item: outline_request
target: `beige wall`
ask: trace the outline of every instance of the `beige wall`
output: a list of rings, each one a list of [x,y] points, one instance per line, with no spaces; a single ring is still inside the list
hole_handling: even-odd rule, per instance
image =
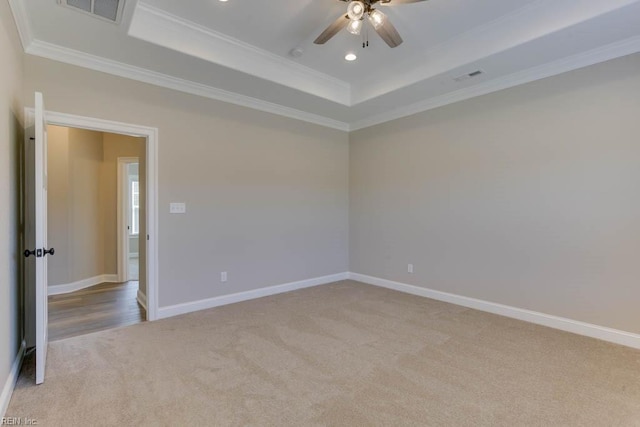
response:
[[[71,283],[69,267],[69,248],[68,229],[70,225],[69,212],[69,129],[65,127],[53,126],[47,126],[48,140],[48,151],[47,155],[48,165],[48,200],[47,204],[48,240],[49,246],[56,249],[56,255],[48,258],[48,286]]]
[[[74,282],[84,279],[97,276],[105,272],[105,242],[103,229],[105,222],[101,201],[102,194],[101,181],[101,170],[103,155],[102,133],[79,129],[70,128],[69,133],[69,146],[70,150],[69,165],[69,221],[69,251],[70,281]]]
[[[635,55],[355,132],[350,136],[350,255],[350,271],[640,333],[640,285],[640,226],[640,55]],[[407,274],[407,263],[414,263],[415,274]]]
[[[159,128],[159,297],[160,307],[347,271],[348,247],[348,134],[341,132],[228,104],[152,86],[44,59],[27,56],[25,60],[25,96],[37,89],[44,93],[47,108],[56,111]],[[186,202],[187,215],[169,215],[169,202]],[[223,285],[219,280],[221,270],[229,273],[229,282]]]
[[[106,271],[114,275],[117,271],[117,158],[122,157],[139,157],[140,197],[140,236],[146,236],[146,213],[144,208],[146,201],[145,187],[146,183],[146,139],[129,136],[105,133],[104,138],[103,190],[103,209],[105,213],[105,245],[106,252],[105,265]],[[139,283],[139,289],[146,294],[146,271],[144,267],[146,263],[146,246],[141,244],[139,255],[140,270]]]
[[[49,273],[48,284],[51,286],[71,283],[105,274],[105,238],[104,234],[105,216],[102,204],[102,192],[103,137],[102,133],[88,130],[48,126],[48,183],[49,187],[48,202],[48,240],[49,246],[57,249],[56,256],[50,258],[48,263]]]
[[[4,387],[17,354],[22,337],[22,321],[20,280],[22,260],[19,230],[20,226],[19,194],[20,178],[20,156],[23,134],[22,76],[23,68],[23,55],[14,22],[7,2],[3,1],[0,5],[0,388]]]

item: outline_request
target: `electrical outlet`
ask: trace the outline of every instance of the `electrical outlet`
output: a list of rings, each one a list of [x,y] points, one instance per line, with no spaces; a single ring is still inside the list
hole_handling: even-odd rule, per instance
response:
[[[407,269],[408,273],[414,273],[414,268],[413,264],[408,264],[408,265]]]
[[[221,282],[223,283],[227,282],[227,272],[221,272]]]

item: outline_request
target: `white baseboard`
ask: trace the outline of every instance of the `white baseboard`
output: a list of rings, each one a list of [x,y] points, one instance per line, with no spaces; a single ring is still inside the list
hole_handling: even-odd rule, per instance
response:
[[[73,292],[103,283],[119,283],[118,276],[114,274],[104,274],[75,282],[67,284],[55,285],[48,287],[48,295],[58,295]]]
[[[0,418],[4,417],[10,402],[20,371],[26,348],[26,344],[24,340],[13,363],[7,379],[2,390],[0,397]]]
[[[355,273],[349,273],[349,278],[353,280],[406,293],[416,295],[496,314],[581,335],[606,341],[630,347],[640,349],[640,335],[633,333],[542,313],[477,299],[388,280]]]
[[[138,288],[137,294],[137,298],[136,298],[139,305],[143,307],[145,310],[146,312],[147,308],[147,301],[146,294],[145,294],[139,289]]]
[[[254,290],[215,297],[213,298],[159,308],[158,314],[158,318],[161,319],[201,310],[207,309],[249,300],[296,290],[335,282],[348,279],[349,273],[346,272],[337,274],[310,279],[262,288]]]

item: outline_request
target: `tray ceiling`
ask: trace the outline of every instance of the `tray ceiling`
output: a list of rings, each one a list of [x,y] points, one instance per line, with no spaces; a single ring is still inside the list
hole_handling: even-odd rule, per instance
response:
[[[313,41],[327,25],[346,10],[346,4],[335,0],[272,0],[268,2],[222,1],[127,0],[120,24],[106,22],[61,6],[54,0],[32,1],[10,0],[26,52],[127,77],[345,130],[353,130],[432,108],[640,51],[640,0],[433,0],[417,3],[380,7],[395,25],[406,42],[391,50],[373,31],[369,32],[369,48],[362,49],[362,38],[343,31],[324,45],[314,45]],[[357,54],[357,61],[344,61],[345,53]],[[295,57],[290,54],[293,48],[301,50],[303,55]],[[483,72],[475,77],[467,76],[478,69]]]

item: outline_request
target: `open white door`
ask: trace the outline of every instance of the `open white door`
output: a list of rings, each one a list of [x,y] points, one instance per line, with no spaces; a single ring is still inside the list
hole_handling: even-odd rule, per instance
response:
[[[47,137],[43,98],[42,93],[35,93],[35,125],[27,134],[25,153],[25,189],[27,193],[26,220],[26,244],[25,257],[31,258],[27,263],[27,269],[32,271],[30,275],[34,278],[35,284],[34,295],[36,299],[28,302],[35,306],[36,384],[44,383],[46,357],[48,344],[47,255],[54,255],[54,250],[47,247]]]

